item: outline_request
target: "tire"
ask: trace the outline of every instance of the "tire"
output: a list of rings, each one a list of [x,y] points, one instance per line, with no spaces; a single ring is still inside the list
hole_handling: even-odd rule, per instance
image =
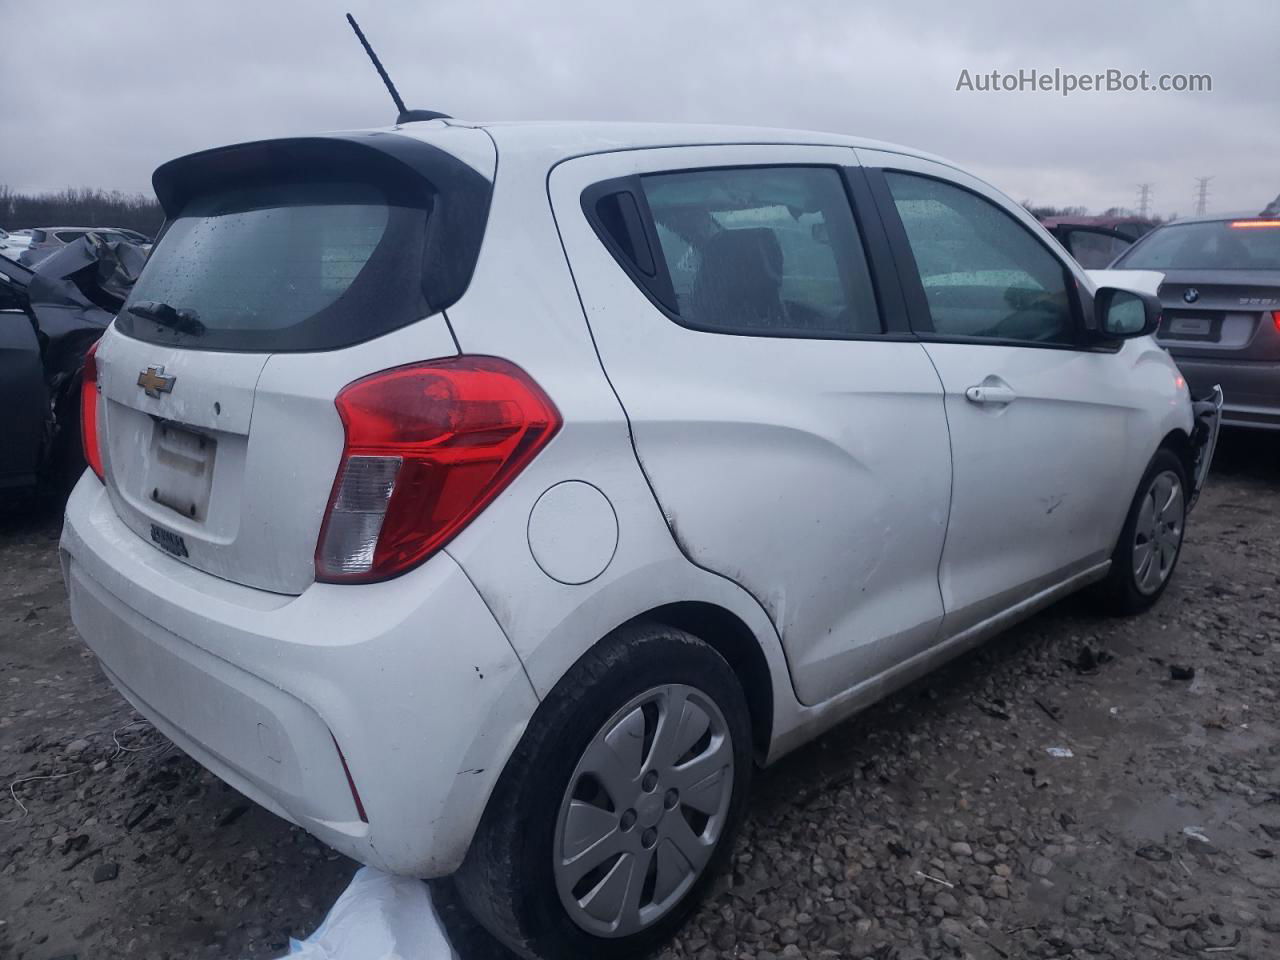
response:
[[[519,955],[540,960],[583,957],[611,960],[648,953],[666,941],[694,910],[727,859],[743,813],[752,767],[751,724],[743,691],[731,667],[712,647],[684,631],[654,623],[636,623],[619,629],[581,658],[540,706],[500,778],[455,883],[465,905],[481,924]],[[608,904],[627,899],[617,894],[625,878],[642,878],[639,910],[621,910],[611,931]],[[575,882],[576,875],[594,859],[601,863]],[[677,754],[675,765],[657,762],[668,753]],[[678,714],[683,722],[668,728],[665,720]],[[695,849],[695,857],[678,856],[680,849]],[[622,751],[602,753],[609,732],[608,744]],[[689,865],[706,855],[700,872]],[[606,844],[622,853],[600,853]],[[566,850],[578,858],[567,865]]]
[[[1113,614],[1127,617],[1147,610],[1158,600],[1168,586],[1180,555],[1185,530],[1186,506],[1189,496],[1185,466],[1172,451],[1162,448],[1156,453],[1144,474],[1133,500],[1118,542],[1112,555],[1112,565],[1107,577],[1100,585],[1099,595],[1105,607]],[[1163,502],[1167,495],[1170,505],[1162,514],[1157,499]],[[1154,541],[1155,546],[1144,551],[1143,544]],[[1174,489],[1167,488],[1170,481],[1177,484]]]

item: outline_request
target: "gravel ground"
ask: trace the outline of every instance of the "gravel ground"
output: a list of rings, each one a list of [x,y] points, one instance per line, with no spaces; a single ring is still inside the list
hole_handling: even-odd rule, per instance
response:
[[[1082,600],[1068,600],[883,703],[760,775],[731,872],[664,957],[976,958],[1222,956],[1263,960],[1280,952],[1280,437],[1227,434],[1209,488],[1193,518],[1179,571],[1161,603],[1146,616],[1126,621],[1102,619]],[[272,957],[316,926],[355,866],[241,797],[168,745],[111,690],[71,629],[56,557],[58,506],[36,504],[0,520],[0,956],[38,960],[68,957]],[[466,960],[507,956],[461,915],[447,882],[433,888]]]

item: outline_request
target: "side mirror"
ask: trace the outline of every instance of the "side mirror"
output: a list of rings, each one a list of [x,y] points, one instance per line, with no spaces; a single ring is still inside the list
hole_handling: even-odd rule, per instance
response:
[[[1156,331],[1160,322],[1162,306],[1157,298],[1148,294],[1114,287],[1099,287],[1095,294],[1094,305],[1098,338],[1105,340],[1126,339],[1149,335]]]

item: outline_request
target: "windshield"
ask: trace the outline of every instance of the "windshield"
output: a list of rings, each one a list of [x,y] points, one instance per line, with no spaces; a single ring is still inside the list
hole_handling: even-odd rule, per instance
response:
[[[1154,231],[1115,262],[1113,268],[1158,270],[1203,269],[1280,270],[1280,221],[1239,220],[1200,222],[1168,225]]]
[[[193,199],[167,227],[133,289],[128,304],[157,303],[194,315],[200,324],[180,331],[146,316],[122,314],[118,325],[127,333],[158,342],[181,342],[200,349],[289,351],[331,349],[370,338],[425,314],[421,286],[426,206],[393,205],[376,185],[354,182],[260,183],[225,188]]]

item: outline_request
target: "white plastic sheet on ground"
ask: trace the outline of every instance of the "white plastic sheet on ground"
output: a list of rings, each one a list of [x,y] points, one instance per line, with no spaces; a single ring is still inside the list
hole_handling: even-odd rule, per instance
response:
[[[340,896],[316,931],[304,941],[291,940],[288,960],[458,960],[458,955],[452,948],[432,903],[428,886],[419,880],[389,875],[368,867],[363,867],[357,871],[348,887]]]

